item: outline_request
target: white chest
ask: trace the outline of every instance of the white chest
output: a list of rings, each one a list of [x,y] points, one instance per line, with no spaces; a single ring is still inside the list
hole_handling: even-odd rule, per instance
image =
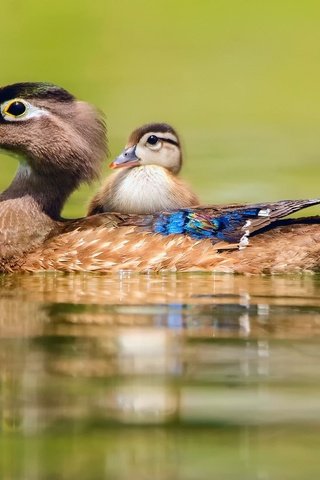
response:
[[[121,172],[121,176],[115,181],[115,189],[113,193],[112,203],[115,211],[138,213],[142,214],[172,208],[173,185],[170,177],[163,168],[151,165],[134,168],[127,171]]]

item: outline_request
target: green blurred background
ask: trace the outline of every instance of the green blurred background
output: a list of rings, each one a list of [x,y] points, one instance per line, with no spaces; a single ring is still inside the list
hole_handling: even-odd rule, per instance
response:
[[[320,195],[318,186],[320,175],[320,3],[312,0],[299,1],[215,0],[164,0],[157,2],[142,0],[28,0],[10,0],[2,4],[1,84],[23,81],[50,81],[65,87],[77,96],[94,103],[107,114],[111,157],[122,149],[129,131],[146,121],[165,121],[173,124],[182,135],[187,157],[183,174],[194,186],[204,202],[260,201],[291,197],[311,197]],[[71,198],[65,210],[66,215],[83,215],[90,193],[87,187]],[[5,188],[17,167],[16,161],[1,154],[2,172],[0,188]],[[106,161],[104,175],[109,174]]]

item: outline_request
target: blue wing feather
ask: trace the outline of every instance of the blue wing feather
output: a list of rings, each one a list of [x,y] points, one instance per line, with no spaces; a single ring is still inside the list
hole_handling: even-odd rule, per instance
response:
[[[154,232],[164,235],[177,234],[186,234],[197,239],[203,239],[208,238],[214,240],[235,241],[239,241],[244,233],[244,229],[249,219],[257,218],[260,210],[259,208],[249,208],[239,211],[235,211],[219,216],[214,217],[188,209],[181,210],[171,213],[160,214],[154,224]]]
[[[198,207],[181,209],[170,212],[164,212],[147,215],[136,215],[122,216],[121,220],[124,225],[133,225],[149,231],[163,235],[180,234],[184,234],[192,237],[196,239],[210,239],[214,244],[223,241],[231,243],[236,243],[245,244],[245,239],[253,233],[257,233],[266,227],[273,225],[277,225],[278,220],[290,214],[310,206],[320,204],[320,199],[306,199],[304,200],[284,200],[276,202],[241,205],[202,206]]]

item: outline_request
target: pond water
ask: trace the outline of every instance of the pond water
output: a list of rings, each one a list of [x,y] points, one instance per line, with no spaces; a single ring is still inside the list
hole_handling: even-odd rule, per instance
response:
[[[320,276],[250,277],[210,274],[166,274],[140,275],[124,273],[118,275],[50,274],[10,275],[0,277],[0,399],[1,405],[0,478],[5,479],[162,479],[278,479],[319,478],[320,468],[316,458],[320,445]]]

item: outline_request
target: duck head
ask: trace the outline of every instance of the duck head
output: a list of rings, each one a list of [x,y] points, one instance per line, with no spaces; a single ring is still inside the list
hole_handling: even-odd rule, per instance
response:
[[[46,83],[19,83],[0,88],[0,148],[19,154],[22,158],[22,163],[29,168],[36,175],[54,178],[56,182],[60,181],[65,182],[67,177],[76,186],[83,181],[89,182],[98,176],[101,162],[106,152],[105,129],[101,116],[93,107],[86,103],[79,101],[67,91],[55,85]]]
[[[180,171],[182,164],[182,157],[180,141],[176,131],[170,125],[163,123],[155,123],[145,125],[133,131],[130,136],[124,151],[111,163],[110,168],[134,167],[138,166],[155,165],[160,166],[176,174]]]
[[[0,88],[0,148],[18,155],[20,159],[20,166],[10,186],[0,194],[0,270],[2,262],[14,262],[16,258],[21,258],[25,252],[40,245],[60,225],[62,208],[69,195],[83,182],[89,182],[97,177],[106,151],[105,128],[100,114],[89,104],[79,101],[67,91],[52,84],[40,83],[20,83]]]

